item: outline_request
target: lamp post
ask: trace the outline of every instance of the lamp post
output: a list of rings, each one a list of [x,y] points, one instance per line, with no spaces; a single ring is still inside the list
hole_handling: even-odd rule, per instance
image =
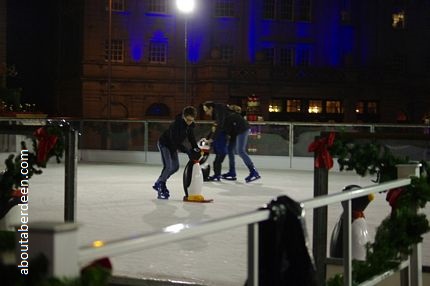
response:
[[[185,14],[184,27],[184,100],[185,106],[187,103],[187,61],[188,63],[187,54],[187,19],[188,21],[187,15],[193,12],[195,7],[195,0],[176,0],[176,4],[177,8],[181,13]]]

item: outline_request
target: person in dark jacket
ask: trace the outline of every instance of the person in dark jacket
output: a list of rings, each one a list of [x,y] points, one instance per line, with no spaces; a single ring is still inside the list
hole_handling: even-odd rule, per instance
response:
[[[167,130],[163,132],[159,139],[157,144],[161,154],[163,164],[163,168],[159,177],[152,187],[158,192],[158,199],[168,199],[170,195],[169,191],[166,186],[166,182],[171,175],[178,171],[179,165],[178,150],[186,153],[191,157],[193,150],[198,153],[199,149],[194,134],[195,123],[194,122],[197,112],[195,108],[191,106],[188,106],[183,109],[182,114],[178,115],[170,125]],[[186,147],[183,144],[186,139],[190,142],[192,150],[190,150]]]
[[[220,181],[221,177],[221,165],[227,153],[227,140],[225,132],[223,129],[225,118],[229,111],[228,107],[224,104],[218,103],[211,101],[207,101],[203,103],[203,109],[206,115],[211,116],[215,122],[211,132],[207,137],[207,139],[211,140],[214,153],[215,153],[215,158],[213,162],[214,174],[213,176],[209,176],[207,180],[210,181]]]
[[[244,179],[248,183],[254,181],[261,178],[246,150],[249,132],[250,127],[248,122],[240,113],[233,111],[229,111],[227,116],[225,118],[224,127],[224,131],[229,137],[229,141],[228,146],[235,146],[236,152],[241,158],[249,170],[249,175]],[[234,156],[229,158],[232,162],[230,162],[230,168],[229,173],[235,177],[236,173],[234,167]],[[226,175],[224,173],[224,178]]]

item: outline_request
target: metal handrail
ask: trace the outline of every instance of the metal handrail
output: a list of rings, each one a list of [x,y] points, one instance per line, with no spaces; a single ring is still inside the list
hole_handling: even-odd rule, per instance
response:
[[[259,210],[223,218],[217,219],[202,223],[192,224],[176,224],[165,227],[163,230],[144,235],[129,237],[113,241],[107,242],[101,247],[87,246],[81,247],[79,251],[79,261],[83,263],[106,256],[113,255],[118,255],[132,252],[165,244],[171,242],[208,234],[241,226],[252,224],[267,220],[269,217],[269,210]]]

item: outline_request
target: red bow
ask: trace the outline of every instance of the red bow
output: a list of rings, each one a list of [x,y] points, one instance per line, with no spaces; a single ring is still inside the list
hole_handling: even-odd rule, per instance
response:
[[[49,135],[45,127],[39,127],[34,133],[34,135],[39,142],[38,144],[37,153],[37,161],[38,163],[42,163],[46,162],[48,153],[50,152],[55,145],[58,139],[58,137],[54,135]]]
[[[322,168],[331,169],[333,166],[333,160],[328,150],[328,148],[332,146],[334,142],[335,137],[335,133],[331,132],[328,136],[328,137],[321,138],[316,140],[312,143],[310,144],[308,148],[308,152],[316,152],[317,154],[314,165],[317,168]]]

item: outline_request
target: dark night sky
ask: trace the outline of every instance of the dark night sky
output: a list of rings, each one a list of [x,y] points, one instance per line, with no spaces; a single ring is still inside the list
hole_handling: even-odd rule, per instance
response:
[[[56,6],[59,1],[55,0],[40,1],[26,0],[7,0],[7,59],[8,65],[15,65],[18,75],[14,78],[8,78],[8,87],[19,87],[23,88],[22,103],[35,103],[40,111],[52,113],[54,104],[52,104],[53,99],[55,72],[56,42],[57,17]]]

